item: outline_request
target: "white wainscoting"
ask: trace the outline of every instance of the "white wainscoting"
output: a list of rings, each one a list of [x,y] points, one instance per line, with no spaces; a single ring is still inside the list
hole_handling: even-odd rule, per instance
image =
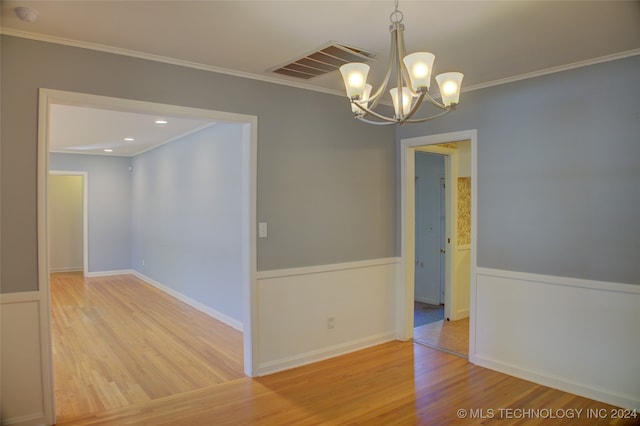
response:
[[[470,292],[471,270],[470,245],[465,245],[456,247],[455,266],[456,271],[455,276],[456,281],[455,289],[454,306],[451,314],[453,320],[458,320],[469,317],[470,313]]]
[[[48,424],[52,423],[53,407],[48,406],[47,392],[51,379],[51,367],[43,362],[43,351],[48,351],[49,338],[43,331],[43,306],[41,302],[41,291],[3,294],[0,296],[1,328],[1,342],[0,346],[1,356],[1,412],[0,425],[21,425],[26,426]]]
[[[258,272],[258,300],[260,360],[257,375],[263,375],[322,360],[396,339],[397,335],[395,321],[397,276],[400,260],[396,258],[388,258],[339,264]],[[329,318],[334,318],[335,328],[328,327]]]
[[[548,386],[625,408],[640,408],[640,285],[613,283],[477,268],[475,291],[475,344],[469,358],[473,363]]]

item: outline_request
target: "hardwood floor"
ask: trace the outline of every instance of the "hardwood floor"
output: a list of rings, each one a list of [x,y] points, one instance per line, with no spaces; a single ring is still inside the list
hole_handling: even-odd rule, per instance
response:
[[[635,419],[617,420],[610,416],[613,407],[472,365],[462,358],[410,342],[396,341],[310,365],[255,379],[244,377],[217,385],[59,423],[66,425],[123,425],[127,424],[164,425],[329,425],[355,424],[378,425],[433,425],[460,424],[514,425],[528,424],[569,425],[639,424]],[[608,414],[596,419],[593,413]],[[457,410],[465,410],[463,419]],[[534,409],[541,409],[535,417]],[[590,419],[587,409],[592,409]]]
[[[51,296],[53,354],[56,406],[58,421],[82,415],[145,402],[226,382],[243,376],[242,334],[130,275],[84,279],[81,273],[57,273],[51,275]]]
[[[542,424],[557,425],[640,424],[636,419],[615,420],[610,417],[614,407],[542,386],[470,364],[465,359],[410,342],[391,342],[342,356],[264,377],[252,379],[238,374],[242,353],[236,349],[241,343],[239,334],[224,330],[210,331],[200,313],[188,307],[176,308],[170,297],[138,283],[131,285],[131,277],[99,279],[104,285],[95,285],[92,278],[77,289],[56,289],[57,297],[73,301],[72,305],[56,301],[56,333],[74,334],[68,328],[90,329],[89,324],[81,325],[76,322],[101,324],[92,335],[83,330],[73,343],[98,358],[94,363],[88,355],[73,355],[57,340],[56,357],[70,362],[59,372],[56,365],[56,386],[64,391],[67,386],[79,386],[79,395],[86,391],[94,405],[92,414],[59,417],[59,425],[337,425],[341,424],[408,425],[485,424],[489,425]],[[105,306],[100,301],[87,303],[90,293],[96,293],[99,300],[111,300],[114,306]],[[81,362],[75,377],[59,378],[58,373],[73,374],[73,362]],[[144,323],[146,332],[135,339],[133,328]],[[117,342],[122,335],[130,335],[132,348]],[[186,349],[193,346],[200,357],[186,354]],[[141,313],[139,305],[149,306],[154,312]],[[195,371],[206,377],[203,381],[188,374]],[[181,330],[176,318],[190,325]],[[116,353],[119,360],[108,360],[111,351]],[[60,278],[58,287],[72,286]],[[218,357],[224,367],[218,372],[216,365]],[[108,316],[115,325],[102,324]],[[218,338],[225,349],[219,352]],[[123,292],[123,296],[112,296],[113,292]],[[152,384],[141,384],[148,377]]]
[[[414,340],[419,343],[433,348],[437,348],[467,357],[469,345],[469,318],[455,321],[448,321],[442,320],[420,326],[414,329]]]

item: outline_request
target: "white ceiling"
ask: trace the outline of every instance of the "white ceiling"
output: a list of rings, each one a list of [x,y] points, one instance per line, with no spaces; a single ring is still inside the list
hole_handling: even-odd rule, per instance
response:
[[[372,65],[370,80],[374,85],[383,78],[389,44],[389,16],[394,7],[393,1],[152,1],[54,1],[2,0],[2,33],[151,58],[337,94],[343,93],[342,81],[337,71],[305,81],[268,72],[274,68],[308,53],[330,41],[335,41],[378,53],[378,58]],[[463,92],[525,77],[593,62],[640,53],[640,1],[401,1],[399,7],[404,14],[406,46],[409,52],[424,50],[433,52],[436,56],[434,73],[454,70],[464,72]],[[39,11],[38,19],[32,23],[20,21],[12,11],[16,6],[29,6]]]
[[[50,110],[50,126],[49,137],[50,151],[79,154],[93,154],[106,155],[133,156],[174,140],[214,124],[212,120],[153,115],[67,105],[53,104]],[[155,120],[166,120],[167,124],[156,124]],[[125,138],[133,138],[133,141],[125,140]],[[105,152],[104,149],[111,149],[111,152]]]

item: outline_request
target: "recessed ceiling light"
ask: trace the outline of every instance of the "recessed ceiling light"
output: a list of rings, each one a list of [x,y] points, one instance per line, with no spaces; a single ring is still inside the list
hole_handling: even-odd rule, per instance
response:
[[[130,137],[125,137],[124,139],[125,141],[129,141],[130,142],[135,140],[134,138]]]
[[[167,120],[159,119],[155,121],[155,123],[161,125],[168,124],[168,121]]]
[[[104,149],[104,152],[113,152],[113,149]]]

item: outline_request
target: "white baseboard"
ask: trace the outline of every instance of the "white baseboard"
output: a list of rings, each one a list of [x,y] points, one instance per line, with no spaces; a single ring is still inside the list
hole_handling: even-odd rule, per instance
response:
[[[539,372],[531,371],[514,365],[480,356],[475,356],[473,360],[469,359],[474,364],[539,384],[595,400],[605,402],[612,405],[629,409],[640,409],[638,401],[632,397],[617,394],[608,390],[599,389],[595,384],[586,385],[570,381],[565,378],[548,376]]]
[[[468,309],[462,309],[455,312],[455,319],[458,320],[462,319],[467,318],[470,316],[470,310]]]
[[[338,356],[364,349],[391,341],[396,340],[396,330],[352,341],[346,343],[324,348],[269,362],[263,363],[259,366],[258,372],[258,376],[266,375],[312,363],[317,362]]]
[[[239,331],[243,332],[243,324],[240,322],[214,309],[186,296],[151,278],[137,271],[133,270],[127,273],[132,274],[138,278],[158,289],[168,294],[215,319],[224,323]]]
[[[78,266],[76,267],[64,267],[50,268],[49,272],[51,273],[68,272],[80,272],[84,271],[82,266]]]
[[[554,388],[629,409],[640,409],[640,333],[640,286],[497,270],[485,268],[476,268],[474,326],[475,343],[469,359],[472,363]]]
[[[123,270],[102,271],[92,272],[88,272],[84,275],[87,277],[98,277],[111,276],[118,275],[135,274],[135,271],[134,271],[130,269],[125,269]]]
[[[438,306],[439,304],[440,306],[440,301],[424,297],[415,296],[414,299],[416,301],[429,304]]]

